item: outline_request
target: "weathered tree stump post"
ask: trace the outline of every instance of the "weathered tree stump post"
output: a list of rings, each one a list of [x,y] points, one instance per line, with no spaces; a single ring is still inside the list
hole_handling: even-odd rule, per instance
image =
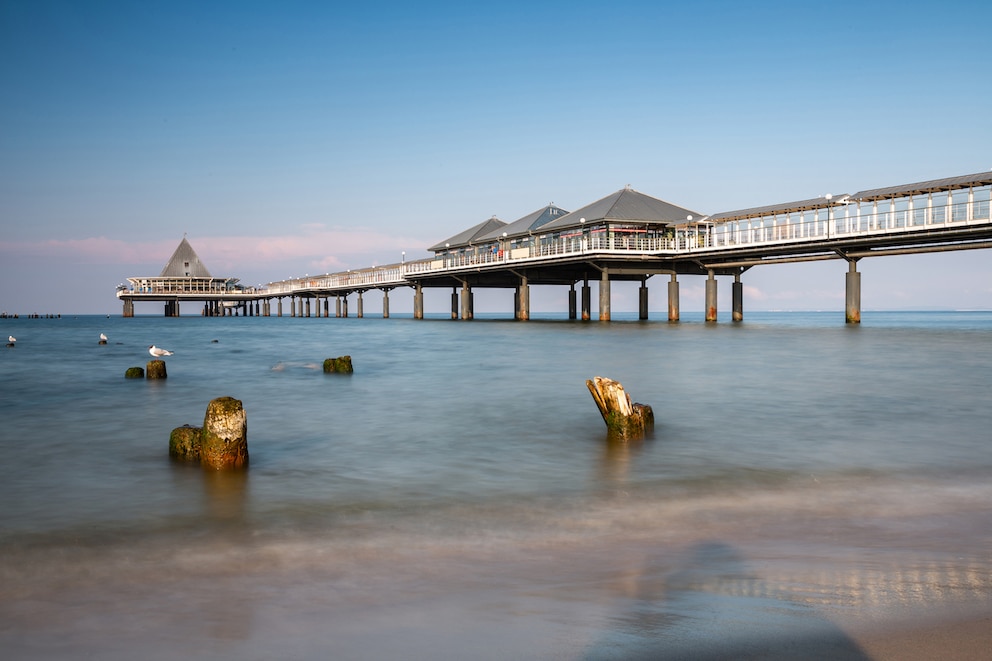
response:
[[[608,434],[611,438],[618,440],[636,440],[643,439],[646,433],[654,428],[654,416],[652,408],[648,405],[633,403],[621,384],[609,378],[597,376],[585,382],[607,426]]]
[[[167,378],[166,362],[157,359],[148,362],[146,366],[146,373],[147,379],[163,379]]]
[[[140,367],[131,367],[126,370],[125,374],[125,378],[144,378],[145,374],[144,369]]]
[[[323,363],[323,372],[328,373],[353,373],[353,368],[351,355],[341,356],[341,357],[325,359]]]
[[[247,444],[247,430],[246,415],[241,401],[230,397],[222,397],[212,400],[208,405],[204,420],[200,441],[200,458],[203,466],[217,470],[243,468],[247,467],[249,459]]]
[[[169,452],[170,456],[178,460],[194,462],[200,460],[202,428],[185,425],[173,430],[170,435],[169,446]]]

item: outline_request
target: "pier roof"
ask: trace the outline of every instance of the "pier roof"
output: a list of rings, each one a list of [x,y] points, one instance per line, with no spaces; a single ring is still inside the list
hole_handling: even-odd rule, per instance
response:
[[[505,234],[509,237],[521,236],[526,235],[567,214],[567,211],[551,203],[548,205],[502,227],[497,228],[477,238],[477,241],[492,241],[499,240]]]
[[[849,196],[845,194],[832,194],[829,198],[825,196],[806,200],[782,203],[719,213],[708,217],[712,221],[726,221],[738,219],[761,217],[828,207],[845,201]]]
[[[982,172],[969,175],[964,175],[915,183],[861,191],[851,196],[853,200],[867,201],[935,192],[952,190],[992,184],[992,172]]]
[[[477,242],[480,237],[497,229],[506,226],[505,221],[500,220],[496,216],[492,216],[491,218],[437,244],[427,249],[430,251],[436,252],[441,251],[455,247],[464,247]]]
[[[580,226],[583,218],[588,223],[607,221],[625,221],[665,225],[671,225],[685,222],[688,216],[698,217],[704,215],[699,213],[641,193],[628,186],[616,192],[544,225],[541,230],[553,231]]]
[[[213,278],[209,272],[187,240],[185,235],[159,277],[181,277]]]

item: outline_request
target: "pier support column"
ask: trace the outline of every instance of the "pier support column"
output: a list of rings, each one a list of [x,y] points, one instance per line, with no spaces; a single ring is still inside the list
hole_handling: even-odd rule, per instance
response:
[[[308,318],[312,317],[311,316],[311,300],[310,298],[306,298],[305,303],[306,314],[304,315]],[[301,311],[301,317],[302,315],[302,309]]]
[[[718,307],[717,300],[717,283],[714,272],[710,269],[705,286],[705,322],[716,322],[718,316],[717,311]]]
[[[465,320],[469,320],[473,318],[472,301],[472,293],[468,283],[463,281],[461,299],[461,319]]]
[[[277,298],[277,314],[278,318],[283,316],[283,308],[282,297],[278,297],[280,298]]]
[[[530,314],[529,287],[528,278],[525,276],[521,276],[520,283],[517,288],[517,294],[515,297],[517,304],[517,309],[515,314],[516,320],[529,320]]]
[[[364,291],[358,291],[357,306],[357,318],[364,318],[364,308],[363,295]]]
[[[323,318],[329,318],[329,295],[323,299]]]
[[[296,301],[295,297],[291,296],[290,295],[289,300],[290,316],[294,318],[296,317]]]
[[[603,268],[599,288],[599,321],[610,321],[611,315],[611,293],[609,275],[607,268]]]
[[[639,320],[647,320],[649,317],[649,297],[648,288],[646,284],[646,278],[643,278],[639,290]]]
[[[134,317],[134,305],[133,300],[125,299],[123,302],[122,316],[126,318],[130,318]]]
[[[389,291],[391,291],[387,288],[383,290],[383,318],[385,319],[389,318]]]
[[[743,321],[743,285],[741,281],[741,275],[739,272],[735,274],[735,279],[733,284],[732,299],[732,321],[737,322]]]
[[[573,282],[570,287],[568,298],[568,320],[574,320],[577,318],[577,294],[575,288],[575,283]]]
[[[348,309],[348,302],[347,293],[341,297],[341,304],[342,314],[341,312],[343,318],[348,318],[349,314]]]
[[[458,308],[459,310],[457,288],[453,287],[451,298],[451,310],[450,312],[452,320],[458,320]]]
[[[677,274],[673,273],[668,284],[668,322],[678,322],[680,319],[680,307],[679,284],[677,280]]]
[[[846,310],[845,308],[846,323],[851,324],[859,324],[861,320],[861,274],[857,270],[857,260],[849,260],[849,270],[846,275]]]
[[[423,287],[422,289],[422,284],[418,282],[415,286],[414,293],[414,319],[424,319]]]
[[[591,318],[591,288],[587,279],[585,279],[581,291],[581,319],[588,322]]]
[[[340,295],[336,295],[335,315],[336,319],[341,317],[341,299]]]

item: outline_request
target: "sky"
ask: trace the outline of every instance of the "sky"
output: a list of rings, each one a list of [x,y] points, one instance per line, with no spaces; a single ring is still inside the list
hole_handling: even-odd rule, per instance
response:
[[[427,247],[494,216],[509,223],[551,202],[571,211],[626,187],[705,214],[991,170],[992,161],[992,87],[989,82],[992,5],[985,0],[831,2],[529,2],[469,3],[0,0],[0,309],[12,314],[121,314],[114,288],[128,277],[158,275],[185,234],[210,273],[254,284],[428,256]],[[992,309],[992,251],[862,259],[862,309]],[[845,261],[755,267],[743,275],[745,310],[843,310]],[[534,311],[567,310],[566,289],[535,288]],[[681,310],[704,309],[703,279],[683,277]],[[512,312],[512,291],[480,293],[476,309]],[[613,311],[637,310],[636,289],[616,285]],[[390,296],[391,312],[412,309],[412,293],[399,289]],[[665,284],[653,282],[651,309],[667,310]],[[427,294],[428,312],[448,309],[446,292]],[[730,281],[720,281],[721,308],[729,312]]]

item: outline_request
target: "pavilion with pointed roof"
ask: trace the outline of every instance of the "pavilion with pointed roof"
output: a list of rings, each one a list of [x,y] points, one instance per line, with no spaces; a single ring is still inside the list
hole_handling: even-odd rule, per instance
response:
[[[124,301],[124,317],[134,316],[134,300],[165,301],[165,316],[179,316],[179,299],[201,298],[213,304],[205,307],[212,315],[222,311],[220,304],[226,299],[242,291],[238,278],[212,276],[184,235],[182,239],[159,276],[139,276],[126,278],[131,287],[122,286],[118,288],[118,297]]]

